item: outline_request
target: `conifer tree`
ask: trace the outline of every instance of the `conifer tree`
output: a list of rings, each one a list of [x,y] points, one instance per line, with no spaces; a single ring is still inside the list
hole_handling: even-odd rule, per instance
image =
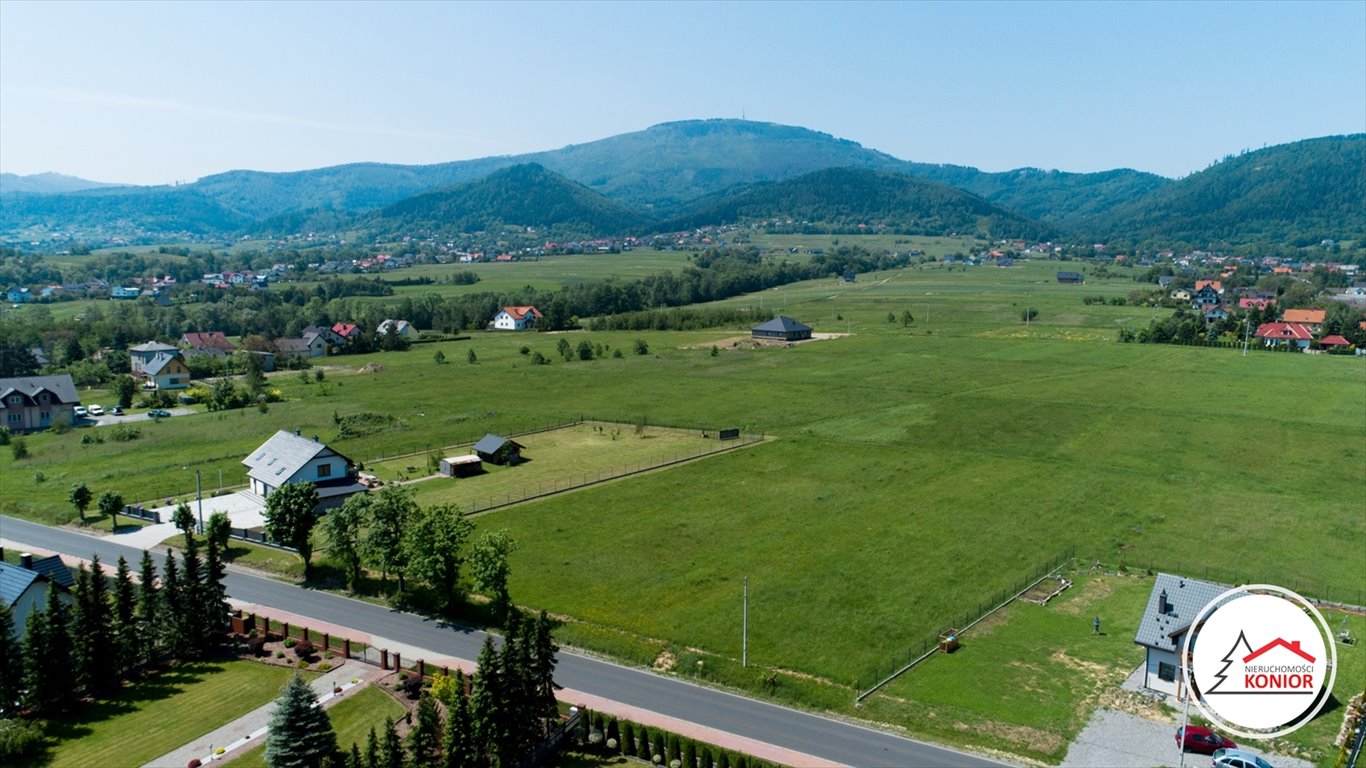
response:
[[[486,636],[477,663],[477,673],[473,687],[473,707],[475,740],[477,752],[490,762],[496,762],[498,754],[504,742],[503,733],[506,717],[504,705],[505,701],[499,655],[491,636]]]
[[[26,655],[26,664],[32,664],[36,660],[34,681],[41,690],[37,692],[38,710],[47,713],[61,713],[67,710],[76,697],[78,681],[72,644],[70,612],[64,601],[59,599],[59,590],[51,589],[48,594],[44,615],[46,627],[41,638],[44,645],[30,649]]]
[[[276,708],[270,720],[266,740],[265,759],[270,768],[317,768],[326,760],[331,760],[337,752],[336,736],[326,711],[317,705],[317,697],[309,686],[296,674],[284,687],[276,702]]]
[[[384,732],[380,755],[380,768],[404,768],[405,756],[402,744],[396,730],[394,721],[386,716]]]
[[[549,722],[558,718],[558,710],[556,693],[561,687],[554,682],[554,673],[557,661],[556,657],[559,647],[554,643],[551,633],[551,623],[545,610],[542,610],[534,623],[533,658],[532,680],[534,685],[532,711],[535,716]]]
[[[202,563],[199,552],[199,539],[187,532],[185,536],[185,548],[182,555],[182,568],[180,581],[182,612],[176,615],[180,625],[180,633],[187,645],[175,651],[180,654],[190,653],[201,648],[205,634],[204,626],[208,618],[203,612],[205,584]]]
[[[226,573],[218,542],[213,539],[207,539],[204,581],[201,597],[204,620],[202,625],[203,637],[203,647],[212,648],[220,642],[227,628],[229,608],[224,580]]]
[[[364,762],[358,745],[353,742],[350,752],[348,753],[344,764],[346,768],[364,768]]]
[[[13,613],[8,603],[0,599],[0,718],[8,718],[18,711],[19,698],[22,690],[23,672],[23,652],[22,643],[16,639]]]
[[[418,766],[434,766],[440,754],[441,744],[441,716],[434,697],[425,693],[419,700],[414,724],[408,734],[408,751],[414,764]]]
[[[457,670],[456,675],[456,696],[454,704],[449,710],[445,734],[444,753],[444,768],[474,768],[480,764],[480,757],[476,747],[473,716],[470,699],[464,692],[465,680],[463,673]]]
[[[122,676],[136,665],[139,642],[138,623],[136,617],[136,603],[135,590],[126,558],[119,556],[115,579],[112,621],[114,633],[114,656],[117,673]]]
[[[162,608],[158,630],[162,636],[163,654],[178,656],[184,653],[188,639],[184,633],[183,615],[188,609],[178,566],[174,557],[168,549],[161,589],[161,604]]]
[[[370,727],[364,761],[365,768],[381,768],[379,753],[379,742],[375,726]]]
[[[136,648],[136,658],[139,663],[150,665],[158,659],[163,637],[161,624],[163,596],[158,589],[155,564],[149,552],[144,550],[140,565],[140,577],[136,615],[136,637],[138,644]]]
[[[46,613],[33,609],[28,615],[26,624],[23,648],[23,694],[21,698],[22,706],[38,713],[44,712],[47,693],[44,676],[46,672],[48,637],[48,625]]]
[[[72,639],[78,666],[77,677],[80,686],[97,695],[110,688],[117,670],[113,631],[107,585],[97,555],[92,558],[90,570],[82,564],[78,571],[75,599],[76,610],[72,626]]]

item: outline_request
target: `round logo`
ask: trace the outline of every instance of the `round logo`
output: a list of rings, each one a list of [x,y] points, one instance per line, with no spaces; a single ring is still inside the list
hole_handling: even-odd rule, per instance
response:
[[[1326,692],[1331,691],[1335,672],[1335,649],[1328,626],[1322,615],[1297,593],[1271,585],[1250,585],[1226,591],[1203,608],[1185,638],[1183,656],[1191,662],[1184,669],[1185,683],[1202,713],[1225,730],[1248,738],[1261,739],[1277,737],[1298,729],[1315,716],[1327,701]]]

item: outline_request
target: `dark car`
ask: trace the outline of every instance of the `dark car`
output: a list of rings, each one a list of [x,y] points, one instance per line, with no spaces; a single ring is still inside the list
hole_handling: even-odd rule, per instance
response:
[[[170,411],[162,409],[152,409],[147,412],[147,415],[152,419],[167,418],[172,415]]]
[[[1208,728],[1195,725],[1189,725],[1176,730],[1175,738],[1184,751],[1212,755],[1216,750],[1225,749],[1234,749],[1238,746],[1231,740],[1215,733]]]

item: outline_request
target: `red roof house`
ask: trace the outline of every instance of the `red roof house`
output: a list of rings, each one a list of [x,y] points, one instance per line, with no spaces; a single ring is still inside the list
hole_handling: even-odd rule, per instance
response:
[[[1308,347],[1313,337],[1309,328],[1302,324],[1292,323],[1265,323],[1258,326],[1255,336],[1263,340],[1267,347],[1292,345],[1303,349]]]

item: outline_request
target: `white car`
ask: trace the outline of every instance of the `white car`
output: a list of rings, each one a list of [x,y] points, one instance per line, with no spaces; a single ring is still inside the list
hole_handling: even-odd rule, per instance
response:
[[[82,406],[76,406],[74,409],[74,413],[75,417],[80,418],[84,418],[88,416],[88,411],[86,407]]]
[[[96,417],[104,415],[104,408],[100,405],[96,404],[89,407],[88,412],[90,416],[96,416]]]

